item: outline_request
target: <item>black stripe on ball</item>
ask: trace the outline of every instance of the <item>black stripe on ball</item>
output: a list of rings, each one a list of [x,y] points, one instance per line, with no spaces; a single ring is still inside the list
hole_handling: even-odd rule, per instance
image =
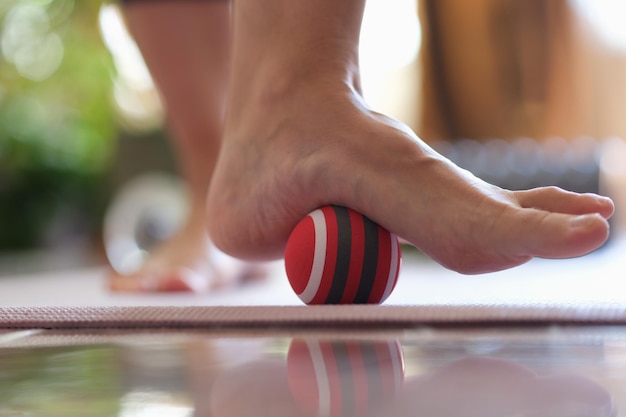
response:
[[[364,304],[368,302],[370,296],[375,283],[379,254],[378,225],[366,217],[362,216],[364,224],[364,235],[365,245],[363,267],[360,283],[354,300],[354,304]]]
[[[338,206],[333,206],[334,211],[337,222],[337,254],[333,280],[326,302],[328,304],[336,304],[340,303],[342,297],[346,286],[348,277],[352,247],[352,233],[349,213],[347,208]]]

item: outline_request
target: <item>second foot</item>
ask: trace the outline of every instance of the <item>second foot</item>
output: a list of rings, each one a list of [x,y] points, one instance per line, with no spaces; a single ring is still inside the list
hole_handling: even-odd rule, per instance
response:
[[[205,235],[204,226],[198,230],[183,230],[170,239],[164,242],[151,253],[141,267],[133,273],[125,274],[114,271],[110,271],[108,284],[111,291],[144,293],[157,292],[178,292],[203,293],[240,285],[245,282],[264,279],[267,275],[266,267],[260,264],[244,262],[230,257],[222,253],[213,246]]]

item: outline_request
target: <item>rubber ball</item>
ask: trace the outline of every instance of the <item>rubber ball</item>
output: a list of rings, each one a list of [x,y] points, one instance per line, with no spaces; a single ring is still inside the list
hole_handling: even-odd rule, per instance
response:
[[[300,299],[306,304],[378,304],[387,299],[396,285],[401,264],[401,248],[397,237],[365,216],[349,208],[332,205],[316,209],[299,222],[293,230],[287,242],[285,253],[285,268],[291,286]]]

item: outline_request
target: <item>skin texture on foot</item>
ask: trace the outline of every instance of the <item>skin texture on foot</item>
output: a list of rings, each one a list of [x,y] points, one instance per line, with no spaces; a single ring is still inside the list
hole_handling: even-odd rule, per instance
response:
[[[608,237],[608,218],[613,212],[612,201],[603,197],[570,193],[553,187],[517,192],[507,191],[484,182],[438,155],[400,124],[368,109],[354,92],[348,92],[341,98],[335,90],[325,98],[310,98],[299,115],[293,101],[271,114],[277,115],[276,126],[255,128],[251,136],[227,137],[212,187],[209,202],[209,226],[212,237],[223,250],[235,256],[251,259],[280,258],[289,234],[297,222],[315,208],[328,204],[339,204],[355,209],[416,246],[444,266],[463,273],[489,272],[519,265],[534,257],[561,258],[583,255],[602,245]]]
[[[289,234],[299,220],[318,207],[329,204],[343,205],[358,211],[414,245],[447,268],[469,274],[495,271],[520,265],[533,257],[560,258],[580,256],[596,249],[606,241],[609,229],[607,220],[614,211],[613,203],[608,198],[570,193],[553,187],[517,192],[500,189],[481,180],[437,154],[404,125],[370,109],[360,94],[357,51],[359,26],[363,3],[359,0],[280,3],[284,0],[259,3],[252,0],[240,0],[234,5],[235,26],[232,87],[223,144],[211,185],[208,202],[208,228],[213,241],[228,254],[247,259],[281,258]]]

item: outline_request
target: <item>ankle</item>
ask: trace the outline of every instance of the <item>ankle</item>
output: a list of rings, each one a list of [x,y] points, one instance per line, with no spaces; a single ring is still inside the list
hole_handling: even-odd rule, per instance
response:
[[[317,67],[303,69],[288,63],[270,62],[256,67],[254,71],[246,71],[233,79],[233,86],[227,113],[227,120],[233,117],[239,119],[248,109],[262,109],[262,112],[283,110],[302,103],[312,97],[323,95],[340,95],[355,94],[360,95],[361,90],[358,66],[349,64],[341,65],[329,65],[325,68]]]

